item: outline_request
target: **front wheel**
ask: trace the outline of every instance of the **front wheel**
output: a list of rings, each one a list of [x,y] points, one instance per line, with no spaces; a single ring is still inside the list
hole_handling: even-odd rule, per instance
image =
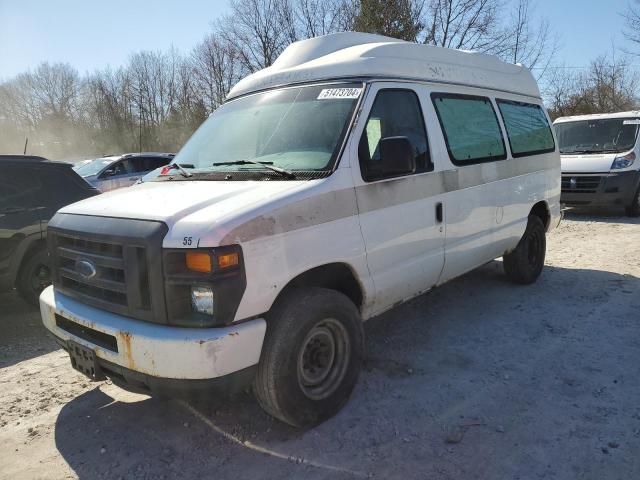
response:
[[[260,361],[254,383],[254,392],[262,408],[273,416],[295,427],[306,427],[318,424],[338,412],[348,399],[357,381],[363,357],[364,346],[362,321],[357,308],[349,298],[336,291],[320,288],[310,288],[291,292],[274,310],[268,319],[267,331]]]
[[[536,281],[543,269],[545,260],[546,246],[545,228],[541,220],[538,216],[530,215],[528,218],[528,223],[524,234],[517,246],[513,251],[503,256],[503,263],[506,274],[513,282],[521,284],[530,284]]]
[[[16,287],[23,299],[32,305],[37,306],[39,297],[42,292],[51,282],[50,265],[47,250],[43,248],[27,253],[28,257],[24,259],[17,276]]]

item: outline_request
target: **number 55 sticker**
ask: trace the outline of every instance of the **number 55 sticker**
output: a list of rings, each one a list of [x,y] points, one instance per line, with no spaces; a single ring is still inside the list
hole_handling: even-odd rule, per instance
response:
[[[183,243],[182,241],[183,246],[192,246],[193,242],[192,236],[186,237],[187,236],[183,237]]]

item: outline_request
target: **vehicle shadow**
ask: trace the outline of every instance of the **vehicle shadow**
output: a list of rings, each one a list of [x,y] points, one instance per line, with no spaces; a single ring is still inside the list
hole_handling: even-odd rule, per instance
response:
[[[637,310],[640,306],[640,278],[599,270],[547,267],[538,283],[524,287],[506,282],[500,262],[495,261],[370,321],[366,325],[368,360],[351,400],[337,416],[307,432],[289,427],[267,416],[249,394],[197,403],[165,401],[144,397],[135,402],[122,401],[114,386],[101,386],[74,399],[63,407],[56,421],[55,440],[59,452],[79,477],[170,478],[208,477],[229,478],[359,478],[373,475],[378,478],[466,478],[475,470],[479,478],[530,478],[554,471],[558,478],[575,478],[581,471],[595,474],[605,467],[592,453],[597,438],[626,438],[627,424],[606,412],[633,410],[640,386],[621,366],[637,364]],[[625,395],[607,396],[600,384],[612,385],[611,378],[628,378]],[[452,426],[462,430],[466,440],[450,440],[446,431]],[[629,440],[629,452],[640,447],[638,438]],[[542,450],[544,461],[530,454]]]
[[[564,218],[568,220],[607,223],[632,224],[640,225],[640,217],[630,217],[626,216],[623,209],[607,208],[593,208],[589,209],[581,208],[570,208],[564,211]]]
[[[26,303],[14,292],[0,293],[0,369],[55,350],[59,348],[53,339],[48,335],[47,331],[42,324],[39,309]]]

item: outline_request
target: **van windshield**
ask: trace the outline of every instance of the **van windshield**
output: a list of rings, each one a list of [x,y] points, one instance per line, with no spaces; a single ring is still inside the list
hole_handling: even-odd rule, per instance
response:
[[[638,129],[638,123],[640,123],[637,119],[611,118],[607,119],[587,120],[558,123],[555,127],[561,153],[589,153],[622,152],[632,149],[635,145]]]
[[[294,178],[295,172],[308,171],[329,171],[335,161],[358,99],[363,91],[363,84],[334,84],[280,89],[252,95],[228,102],[215,111],[182,148],[172,163],[177,163],[188,169],[196,179],[208,173],[223,172],[239,172],[273,176],[275,168],[294,173],[288,178]],[[177,170],[172,170],[170,175],[178,175]],[[252,178],[245,174],[242,178]]]

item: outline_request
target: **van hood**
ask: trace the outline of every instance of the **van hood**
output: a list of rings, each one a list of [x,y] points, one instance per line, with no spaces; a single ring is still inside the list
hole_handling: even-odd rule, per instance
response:
[[[214,222],[231,215],[240,214],[253,206],[278,197],[285,193],[299,188],[314,181],[179,181],[173,182],[165,181],[144,183],[106,193],[72,204],[61,209],[59,213],[124,218],[161,221],[165,223],[171,228],[178,222],[184,220],[198,212],[202,213],[206,210],[209,219]]]
[[[612,163],[616,157],[624,155],[624,153],[606,153],[602,154],[561,154],[561,171],[571,173],[602,173],[610,171]]]

